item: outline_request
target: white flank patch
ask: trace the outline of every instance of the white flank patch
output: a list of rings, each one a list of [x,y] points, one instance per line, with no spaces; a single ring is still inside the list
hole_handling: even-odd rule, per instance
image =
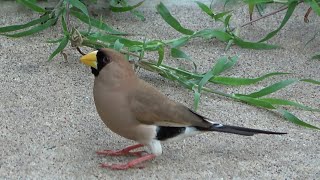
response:
[[[176,136],[172,138],[170,138],[164,141],[168,141],[168,142],[172,141],[176,141],[184,139],[184,138],[198,134],[199,134],[202,132],[198,130],[194,127],[186,127],[186,128],[185,132]]]
[[[151,152],[148,152],[157,156],[160,156],[162,153],[162,149],[161,142],[159,140],[155,140],[155,139],[153,140],[148,144],[147,145],[149,148]]]

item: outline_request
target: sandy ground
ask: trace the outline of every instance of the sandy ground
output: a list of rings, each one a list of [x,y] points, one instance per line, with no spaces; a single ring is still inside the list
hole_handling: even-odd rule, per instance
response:
[[[0,36],[0,82],[0,110],[1,114],[0,133],[0,179],[171,179],[318,179],[320,175],[319,131],[311,130],[296,126],[282,119],[279,115],[260,109],[214,95],[203,94],[199,112],[217,121],[229,124],[287,132],[286,136],[274,136],[260,135],[252,137],[243,137],[226,134],[208,133],[189,138],[183,141],[164,144],[163,155],[148,163],[146,169],[133,169],[126,171],[114,171],[98,168],[99,163],[107,162],[112,163],[128,161],[132,157],[100,157],[95,154],[95,150],[108,149],[119,149],[134,143],[118,136],[107,129],[97,115],[92,98],[93,77],[89,68],[79,63],[80,55],[71,49],[66,50],[68,61],[58,56],[50,63],[46,61],[49,54],[57,47],[46,43],[44,39],[61,37],[61,27],[57,26],[35,36],[18,39],[12,39]],[[296,73],[290,77],[320,79],[320,70],[319,61],[310,61],[310,56],[320,50],[319,37],[304,48],[304,44],[319,30],[319,19],[311,12],[309,25],[303,22],[303,16],[308,7],[302,5],[295,13],[284,29],[269,42],[283,45],[284,49],[269,51],[256,51],[232,47],[229,52],[224,52],[224,44],[215,40],[206,41],[199,39],[194,40],[183,48],[199,65],[200,72],[209,69],[219,56],[227,54],[232,55],[237,54],[240,58],[239,63],[224,75],[243,77],[255,77],[270,72],[279,71]],[[112,14],[107,18],[108,23],[124,31],[143,35],[141,37],[165,39],[177,38],[181,35],[164,23],[154,7],[159,1],[148,1],[139,9],[146,15],[146,22],[141,22],[129,13]],[[184,26],[196,30],[216,26],[192,1],[163,1]],[[273,95],[297,101],[320,109],[320,86],[303,83],[297,83]],[[140,70],[138,74],[171,98],[191,107],[193,94],[174,83],[168,81],[157,75]],[[39,16],[10,1],[2,1],[0,8],[1,15],[0,26],[26,22]],[[242,29],[241,36],[253,40],[257,40],[276,27],[284,14],[279,14]],[[253,86],[236,88],[217,86],[215,88],[228,92],[248,93],[287,77],[276,77]],[[298,117],[320,127],[320,114],[291,109]],[[240,24],[248,20],[247,7],[237,9],[234,23]],[[186,63],[173,62],[168,56],[166,62],[184,66]],[[149,59],[157,56],[148,55]]]

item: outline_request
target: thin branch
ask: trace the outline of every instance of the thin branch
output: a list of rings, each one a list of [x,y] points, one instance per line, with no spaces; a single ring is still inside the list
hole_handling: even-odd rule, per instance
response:
[[[278,13],[287,9],[288,7],[289,6],[285,6],[281,7],[281,8],[277,10],[267,14],[258,18],[245,23],[240,26],[240,27],[244,27],[255,22],[270,16]]]
[[[288,9],[288,6],[286,5],[284,6],[283,6],[277,10],[274,11],[264,15],[265,16],[262,16],[258,18],[245,23],[241,25],[240,26],[240,27],[244,27],[255,22],[270,16],[278,13],[287,9]],[[303,2],[304,1],[300,1],[300,2],[297,3],[299,4]],[[235,28],[232,28],[231,31],[235,30]]]
[[[76,47],[77,51],[82,55],[86,55],[87,54],[83,53],[79,47]]]

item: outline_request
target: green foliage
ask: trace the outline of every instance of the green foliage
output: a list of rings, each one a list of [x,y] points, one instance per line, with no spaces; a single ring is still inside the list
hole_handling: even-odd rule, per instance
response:
[[[203,29],[196,31],[186,28],[172,15],[167,7],[163,3],[159,3],[156,7],[157,11],[165,22],[174,29],[183,35],[175,39],[163,40],[158,39],[139,41],[126,38],[126,33],[118,31],[101,20],[90,17],[86,5],[78,0],[60,0],[54,9],[48,10],[38,6],[35,0],[17,0],[17,2],[34,11],[41,14],[39,18],[23,24],[0,27],[0,35],[16,38],[27,36],[43,31],[56,24],[61,18],[63,36],[55,40],[48,40],[47,43],[58,43],[57,47],[49,57],[49,62],[66,47],[70,41],[72,46],[76,47],[85,46],[95,48],[109,47],[128,54],[132,58],[138,59],[135,63],[137,66],[159,74],[165,78],[177,82],[184,87],[194,92],[194,109],[198,108],[202,92],[208,92],[229,98],[258,107],[278,112],[284,119],[301,126],[314,129],[318,128],[303,121],[287,110],[283,108],[287,106],[301,109],[307,111],[313,111],[320,112],[319,109],[309,107],[294,101],[271,97],[267,97],[278,91],[283,89],[292,84],[301,82],[319,85],[319,81],[311,79],[285,79],[281,81],[270,85],[250,94],[228,94],[209,87],[208,84],[220,84],[230,86],[242,86],[255,84],[274,76],[289,75],[291,73],[277,72],[272,72],[255,78],[233,77],[229,77],[221,75],[228,70],[234,67],[238,60],[237,56],[231,57],[220,57],[208,72],[198,73],[196,63],[181,47],[185,45],[193,38],[200,38],[209,40],[214,38],[226,44],[226,50],[230,48],[234,45],[244,48],[258,50],[264,49],[265,50],[279,48],[280,46],[264,43],[275,36],[287,23],[297,7],[302,1],[296,0],[245,0],[239,1],[248,5],[250,17],[256,8],[261,15],[265,7],[270,3],[281,3],[285,5],[286,13],[278,28],[268,34],[258,42],[252,42],[245,40],[238,36],[237,29],[231,27],[232,11],[216,12],[203,3],[197,1],[195,2],[203,13],[208,16],[216,23],[221,24],[221,28],[211,29]],[[126,0],[112,0],[110,6],[110,10],[115,13],[124,12],[130,12],[142,20],[145,19],[144,15],[135,9],[142,5],[144,0],[134,5],[129,5]],[[169,55],[173,58],[190,61],[194,66],[194,71],[173,67],[165,64],[165,53],[166,49],[170,51]],[[70,26],[68,21],[71,15],[89,26],[86,32],[79,31],[74,27]],[[306,0],[306,2],[319,17],[320,15],[319,1],[315,0]],[[158,57],[157,61],[145,60],[145,53],[152,52],[158,52]],[[234,3],[237,0],[226,0],[225,5]],[[311,58],[316,59],[320,59],[320,54],[316,54]]]

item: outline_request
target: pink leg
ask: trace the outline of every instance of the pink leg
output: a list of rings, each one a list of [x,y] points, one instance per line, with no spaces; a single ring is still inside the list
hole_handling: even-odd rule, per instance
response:
[[[130,152],[131,150],[139,148],[145,146],[142,144],[135,144],[137,145],[130,146],[125,148],[121,150],[109,150],[97,151],[96,153],[100,155],[113,156],[132,155],[141,157],[144,152],[145,151]]]
[[[110,165],[106,164],[101,164],[101,166],[99,167],[105,168],[109,168],[115,170],[126,170],[130,168],[132,168],[139,164],[148,160],[154,159],[156,156],[153,154],[149,154],[145,155],[141,157],[140,157],[128,162],[129,163],[123,164],[114,164]],[[139,168],[144,168],[143,166],[139,166]]]

